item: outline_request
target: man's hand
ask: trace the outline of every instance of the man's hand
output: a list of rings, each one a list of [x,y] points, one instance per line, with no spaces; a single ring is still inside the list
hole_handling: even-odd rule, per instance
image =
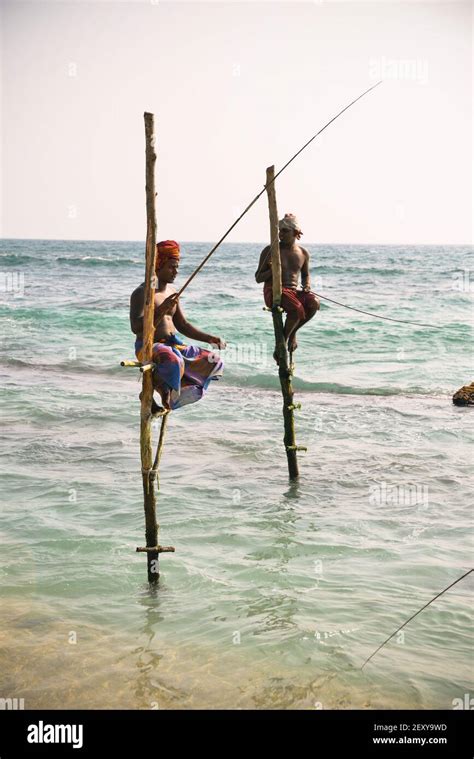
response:
[[[303,289],[303,292],[310,292],[311,290],[311,286],[309,284],[305,284],[302,289]]]
[[[207,341],[212,345],[210,346],[216,347],[219,349],[224,349],[226,346],[226,341],[221,338],[217,336],[209,336],[209,340]]]
[[[155,325],[166,315],[172,315],[174,309],[177,303],[179,297],[178,293],[174,293],[169,296],[157,307],[155,307],[154,316],[154,321]]]

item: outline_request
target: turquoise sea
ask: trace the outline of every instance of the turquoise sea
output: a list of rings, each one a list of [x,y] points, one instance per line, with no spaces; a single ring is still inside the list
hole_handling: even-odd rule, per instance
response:
[[[387,316],[441,325],[439,330],[379,320],[324,302],[318,316],[301,331],[296,355],[297,442],[309,448],[300,458],[300,482],[289,485],[282,439],[281,395],[272,357],[272,324],[253,276],[263,243],[223,245],[183,295],[182,305],[191,322],[228,340],[224,378],[211,386],[205,400],[171,415],[162,464],[158,511],[161,544],[176,546],[176,553],[162,555],[160,586],[151,590],[146,581],[146,558],[134,550],[145,541],[139,450],[139,381],[136,370],[119,367],[120,359],[134,358],[128,315],[129,294],[143,280],[144,242],[1,240],[0,249],[2,348],[2,487],[0,578],[2,609],[0,624],[0,698],[23,698],[25,708],[289,708],[453,708],[453,700],[473,692],[472,647],[472,574],[435,602],[384,647],[362,671],[361,664],[392,631],[442,589],[472,566],[472,410],[453,407],[451,393],[474,378],[470,354],[474,268],[470,246],[307,246],[312,256],[313,289],[334,299]],[[210,249],[209,244],[185,242],[178,285]]]

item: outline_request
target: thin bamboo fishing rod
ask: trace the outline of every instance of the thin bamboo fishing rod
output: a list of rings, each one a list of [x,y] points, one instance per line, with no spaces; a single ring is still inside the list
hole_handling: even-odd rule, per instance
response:
[[[435,596],[427,603],[408,619],[379,646],[364,662],[360,669],[362,670],[364,667],[390,640],[412,620],[438,598],[467,576],[474,571],[473,567]]]
[[[295,153],[274,176],[270,183],[265,184],[263,188],[247,206],[237,219],[233,223],[205,257],[179,290],[177,294],[179,297],[207,262],[212,255],[235,227],[239,222],[267,190],[268,186],[273,183],[276,179],[301,153],[308,146],[331,124],[348,109],[377,86],[382,83],[382,79],[365,91],[347,105],[332,118]]]
[[[168,418],[170,411],[166,409],[161,415],[161,425],[158,443],[157,446],[156,453],[152,469],[152,477],[156,479],[158,490],[160,489],[159,472],[159,467],[161,459],[164,441]]]

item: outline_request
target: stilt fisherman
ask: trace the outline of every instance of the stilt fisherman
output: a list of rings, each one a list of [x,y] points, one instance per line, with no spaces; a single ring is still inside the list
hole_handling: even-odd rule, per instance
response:
[[[206,342],[219,349],[225,348],[226,343],[222,338],[204,332],[188,322],[180,305],[176,291],[172,284],[178,274],[180,254],[180,245],[171,239],[157,243],[156,270],[156,281],[154,301],[154,339],[152,359],[156,366],[153,371],[153,387],[160,395],[163,408],[175,410],[201,399],[211,380],[218,380],[223,374],[223,362],[218,354],[193,345],[185,345],[177,330],[183,335],[191,339]],[[136,334],[135,351],[138,360],[142,361],[144,297],[144,282],[131,294],[130,305],[130,322],[132,331]],[[152,413],[156,413],[161,410],[153,400]]]
[[[309,264],[310,256],[307,250],[297,243],[303,234],[299,222],[293,214],[287,213],[279,222],[280,253],[282,280],[282,291],[281,306],[287,315],[285,323],[284,333],[289,351],[294,351],[297,347],[296,332],[313,317],[320,308],[320,303],[317,297],[311,290]],[[270,246],[266,246],[261,254],[258,268],[255,274],[255,278],[258,283],[264,282],[264,303],[270,308],[273,302],[272,285],[272,273],[270,251]],[[298,291],[298,286],[300,277],[302,289]],[[278,360],[275,351],[274,358]]]

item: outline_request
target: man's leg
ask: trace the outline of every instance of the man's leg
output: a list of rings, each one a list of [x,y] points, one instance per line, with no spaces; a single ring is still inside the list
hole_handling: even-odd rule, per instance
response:
[[[156,342],[153,346],[153,353],[152,355],[155,366],[153,373],[153,384],[154,388],[160,395],[164,409],[171,409],[171,395],[172,389],[180,393],[181,380],[184,370],[184,363],[183,358],[175,353],[170,346],[167,346]]]
[[[163,408],[156,403],[154,397],[152,397],[151,412],[152,416],[153,416],[162,412]],[[137,360],[141,362],[143,360],[143,356],[142,347],[136,348],[136,356]],[[139,395],[140,402],[142,398],[142,391]]]
[[[297,348],[296,333],[302,326],[312,319],[320,308],[320,302],[313,293],[298,292],[297,296],[304,310],[304,316],[288,335],[288,348],[291,353]]]
[[[284,288],[282,292],[281,306],[286,313],[286,318],[284,328],[284,335],[287,342],[291,337],[299,326],[301,321],[305,318],[305,313],[304,308],[297,297],[297,293],[289,288]],[[278,357],[276,349],[273,355],[276,362],[278,363]]]
[[[285,337],[288,343],[294,339],[294,335],[299,328],[304,322],[301,318],[300,312],[289,312],[287,316],[285,323],[284,332]]]
[[[211,381],[220,379],[223,373],[223,362],[218,354],[193,345],[189,345],[180,350],[182,356],[184,361],[184,372],[181,382],[181,391],[178,399],[172,402],[172,408],[175,409],[194,403],[200,400],[208,388]]]
[[[155,380],[154,386],[154,390],[158,392],[161,398],[163,409],[167,410],[171,410],[171,390],[167,387],[159,382]]]

